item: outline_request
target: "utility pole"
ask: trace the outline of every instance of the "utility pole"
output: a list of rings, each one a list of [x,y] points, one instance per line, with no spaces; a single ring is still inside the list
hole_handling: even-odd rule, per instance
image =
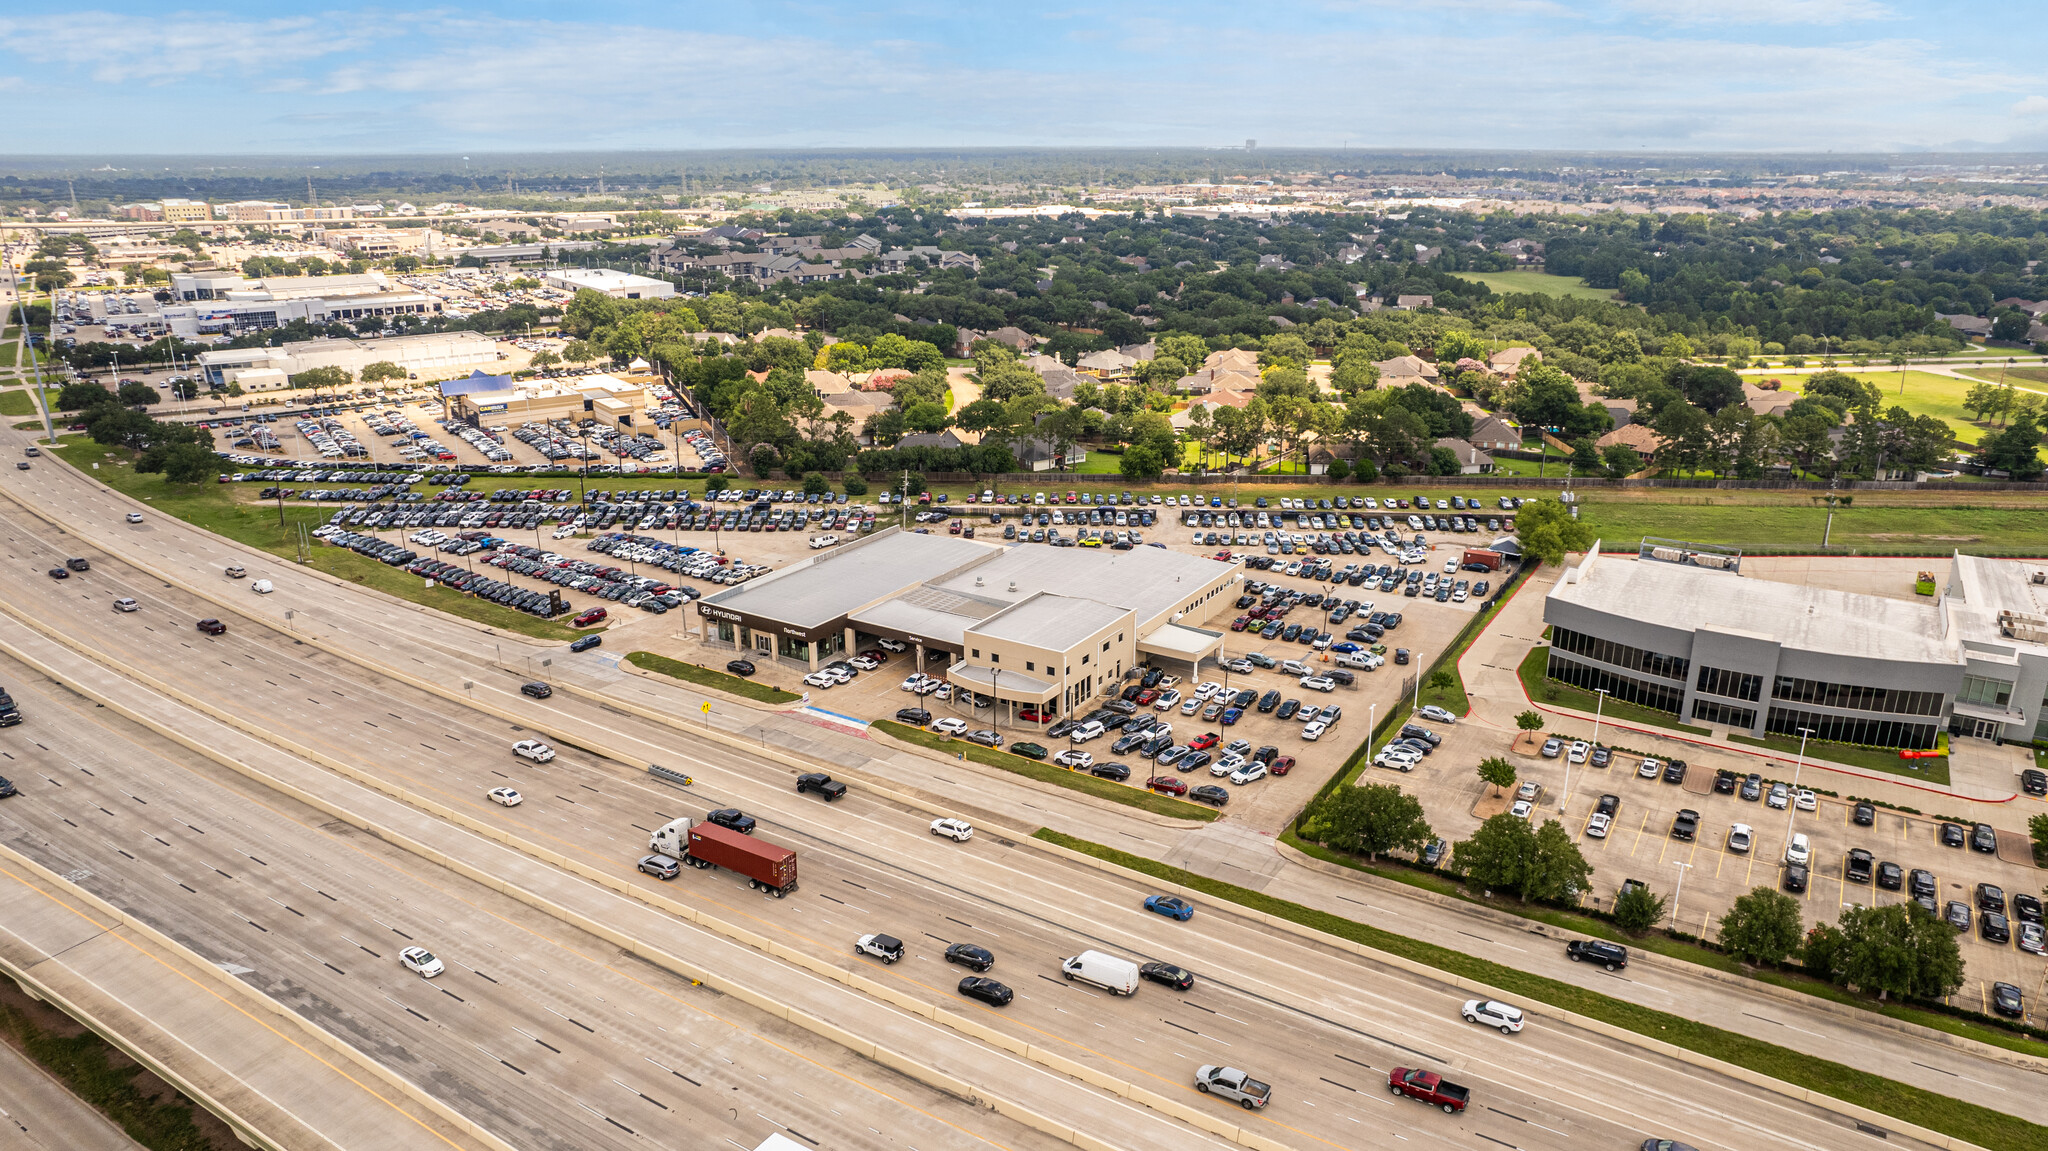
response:
[[[56,440],[49,410],[49,401],[40,372],[40,366],[30,334],[26,302],[10,255],[7,259],[6,268],[9,287],[15,292],[21,316],[22,338],[34,379],[36,393],[43,419],[47,441],[54,445]],[[53,330],[55,312],[53,291],[52,324]]]

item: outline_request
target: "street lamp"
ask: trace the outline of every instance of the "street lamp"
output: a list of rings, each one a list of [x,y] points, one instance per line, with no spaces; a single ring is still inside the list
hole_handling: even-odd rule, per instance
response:
[[[1565,782],[1558,809],[1560,813],[1566,812],[1568,806],[1571,780],[1570,775],[1571,758],[1569,752],[1565,755]],[[1597,749],[1600,720],[1605,698],[1609,694],[1607,689],[1596,688],[1599,697],[1596,701],[1596,719],[1593,735],[1592,747]]]
[[[1670,926],[1675,931],[1677,927],[1677,918],[1679,901],[1682,896],[1682,888],[1684,873],[1694,865],[1683,861],[1673,861],[1674,865],[1678,870],[1678,879],[1672,903]]]
[[[1799,754],[1795,764],[1795,776],[1792,787],[1795,794],[1787,806],[1788,812],[1786,837],[1789,844],[1793,821],[1797,808],[1796,794],[1799,789],[1799,781],[1803,766],[1804,749],[1813,729],[1807,728],[1798,729],[1802,737]]]

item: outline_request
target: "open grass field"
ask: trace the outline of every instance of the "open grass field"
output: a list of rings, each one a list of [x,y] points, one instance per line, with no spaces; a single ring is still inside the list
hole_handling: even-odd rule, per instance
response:
[[[11,416],[27,416],[35,414],[33,398],[29,390],[11,390],[0,392],[0,415]]]
[[[644,651],[634,651],[627,654],[626,659],[635,666],[696,684],[772,704],[795,702],[799,696],[764,683],[759,683],[723,672]]]
[[[1581,514],[1590,518],[1602,536],[1618,546],[1631,546],[1643,536],[1654,535],[1757,549],[1811,549],[1819,553],[1828,512],[1805,501],[1803,493],[1752,493],[1797,496],[1806,507],[1786,502],[1775,506],[1733,498],[1705,497],[1714,503],[1685,504],[1611,498],[1599,491],[1586,500]],[[1990,550],[2048,555],[2048,505],[1996,507],[1972,506],[1882,506],[1859,499],[1853,507],[1837,510],[1829,538],[1830,550],[1849,548],[1879,555],[1891,551]]]
[[[300,524],[308,530],[326,522],[334,509],[286,502],[281,526],[276,505],[250,500],[255,489],[246,485],[172,485],[157,475],[139,475],[130,466],[134,454],[124,449],[103,447],[80,435],[67,436],[54,454],[114,489],[145,502],[155,509],[229,538],[291,560],[296,560]],[[344,549],[324,546],[315,541],[309,549],[309,567],[466,619],[538,639],[572,640],[578,633],[567,627],[442,588],[427,589],[421,579]]]
[[[1616,298],[1612,290],[1591,288],[1582,278],[1557,276],[1534,270],[1513,270],[1509,271],[1480,273],[1452,273],[1460,278],[1485,284],[1496,294],[1531,293],[1563,297],[1608,301]]]
[[[1999,382],[2002,374],[2004,381],[2018,388],[2048,391],[2048,368],[2024,366],[2007,367],[1988,365],[1957,369],[1966,374],[1994,383]]]

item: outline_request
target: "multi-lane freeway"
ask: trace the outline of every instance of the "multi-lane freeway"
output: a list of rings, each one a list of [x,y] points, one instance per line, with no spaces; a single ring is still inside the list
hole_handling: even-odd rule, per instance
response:
[[[791,791],[789,766],[699,739],[576,692],[532,702],[487,661],[516,666],[535,648],[273,564],[280,590],[233,613],[188,589],[219,586],[224,546],[177,522],[119,523],[127,504],[47,464],[25,477],[46,512],[73,520],[93,546],[16,507],[0,507],[0,553],[20,575],[0,617],[0,646],[56,674],[51,685],[19,665],[0,667],[30,721],[5,735],[24,794],[0,810],[8,843],[150,921],[390,1066],[516,1146],[609,1145],[754,1115],[748,1134],[790,1127],[829,1146],[1038,1146],[1049,1137],[896,1075],[619,949],[576,923],[603,924],[698,966],[721,984],[772,996],[1123,1147],[1186,1146],[1216,1137],[1054,1071],[1058,1058],[1198,1108],[1189,1075],[1198,1062],[1238,1063],[1275,1082],[1280,1102],[1231,1122],[1289,1147],[1354,1146],[1383,1137],[1443,1146],[1620,1147],[1660,1133],[1706,1148],[1859,1147],[1872,1138],[1842,1117],[1548,1018],[1509,1038],[1460,1022],[1461,993],[1204,905],[1184,924],[1141,911],[1146,886],[1055,858],[1017,838],[1030,824],[997,819],[965,845],[930,836],[927,814],[859,791],[831,807]],[[798,849],[805,880],[788,900],[767,900],[727,873],[689,871],[666,884],[632,871],[651,826],[729,804],[761,818],[760,836]],[[1166,829],[1079,802],[988,781],[964,769],[921,782],[984,808],[1026,796],[1069,830],[1106,842],[1167,838]],[[1057,979],[1057,959],[1086,947],[1177,963],[1199,974],[1186,994],[1151,985],[1123,1000]],[[999,1010],[960,998],[941,951],[962,939],[990,947],[1018,1000]],[[1453,1117],[1387,1095],[1385,1070],[1420,1062],[1473,1086],[1475,1106]],[[2034,1072],[1943,1049],[2010,1109],[2042,1121]],[[852,954],[853,937],[884,930],[910,942],[906,962],[889,968]],[[433,947],[450,969],[430,984],[399,970],[392,952],[411,941]],[[627,680],[620,701],[682,714],[681,694]],[[539,732],[567,737],[550,764],[514,759],[508,746]],[[118,699],[213,755],[93,706],[89,695]],[[59,582],[37,573],[83,550],[93,571]],[[697,776],[689,789],[656,783],[641,770],[656,761]],[[296,641],[300,627],[363,654],[360,663]],[[431,693],[378,670],[381,662],[461,694]],[[505,809],[484,794],[509,783],[527,800]],[[965,1018],[999,1039],[977,1039],[932,1014]],[[229,620],[223,637],[192,630],[201,615]],[[1892,1075],[1918,1060],[1877,1056]],[[758,716],[721,715],[735,729],[758,725]],[[173,581],[121,561],[128,553]]]

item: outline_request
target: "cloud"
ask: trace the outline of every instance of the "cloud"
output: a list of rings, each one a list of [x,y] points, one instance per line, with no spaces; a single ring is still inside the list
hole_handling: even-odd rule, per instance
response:
[[[1895,14],[1889,7],[1874,0],[1620,0],[1621,6],[1643,17],[1681,25],[1714,24],[1718,25],[1793,24],[1830,25],[1894,18]]]
[[[95,83],[161,82],[208,72],[254,72],[289,67],[358,48],[367,42],[366,34],[338,31],[358,21],[346,16],[312,16],[245,21],[183,13],[162,19],[101,12],[79,12],[0,20],[0,41],[30,48],[35,58],[87,69]]]
[[[2048,115],[2048,96],[2040,95],[2033,95],[2025,98],[2012,105],[2011,110],[2013,114],[2024,117],[2035,117]]]

